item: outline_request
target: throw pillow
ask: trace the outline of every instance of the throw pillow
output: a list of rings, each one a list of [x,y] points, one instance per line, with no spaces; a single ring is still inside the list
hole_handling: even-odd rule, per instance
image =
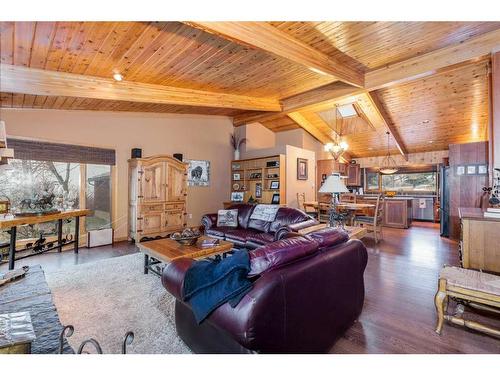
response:
[[[217,226],[220,227],[234,227],[234,228],[238,227],[238,210],[236,209],[231,209],[227,210],[219,210],[218,213]]]

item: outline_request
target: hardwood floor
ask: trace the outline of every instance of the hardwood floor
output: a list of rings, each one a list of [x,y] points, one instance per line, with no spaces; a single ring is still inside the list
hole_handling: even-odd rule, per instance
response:
[[[368,249],[369,257],[367,268],[365,272],[365,304],[360,318],[332,348],[333,353],[500,353],[500,340],[459,327],[445,324],[441,337],[434,332],[436,317],[433,299],[436,291],[439,271],[444,264],[459,265],[457,242],[439,236],[439,225],[421,222],[415,222],[408,230],[400,229],[384,228],[384,240],[377,245],[370,237],[363,240]],[[492,324],[500,325],[498,320],[494,320],[474,314],[474,318]],[[455,306],[450,302],[450,309]]]
[[[438,274],[443,264],[458,265],[457,242],[439,237],[439,226],[431,223],[414,222],[409,230],[384,228],[384,239],[377,246],[371,238],[363,239],[369,253],[369,258],[365,276],[366,299],[363,311],[359,319],[332,348],[333,353],[500,353],[500,340],[462,328],[445,324],[442,335],[437,335],[434,331],[436,317],[433,299],[436,291]],[[49,253],[19,261],[16,265],[33,264],[41,264],[44,269],[53,270],[70,265],[91,262],[106,258],[130,254],[138,251],[134,244],[122,242],[114,245],[90,249],[82,248],[77,256],[71,251],[60,253]],[[482,315],[479,320],[500,326],[499,321]],[[2,264],[0,271],[6,271],[6,264]],[[479,317],[474,313],[474,320]]]

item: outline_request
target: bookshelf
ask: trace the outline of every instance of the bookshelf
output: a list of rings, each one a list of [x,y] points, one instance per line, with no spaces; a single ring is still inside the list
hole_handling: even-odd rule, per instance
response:
[[[273,155],[275,156],[238,160],[231,161],[231,192],[243,193],[243,202],[247,202],[251,197],[259,203],[269,204],[273,203],[273,196],[279,194],[279,204],[286,204],[286,177],[285,173],[286,169],[285,155]]]

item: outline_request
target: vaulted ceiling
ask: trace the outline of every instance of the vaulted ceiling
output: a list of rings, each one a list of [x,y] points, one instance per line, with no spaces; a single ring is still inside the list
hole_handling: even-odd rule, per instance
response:
[[[303,128],[325,144],[336,135],[321,114],[341,104],[356,102],[372,126],[345,137],[349,144],[351,156],[358,157],[379,155],[385,153],[385,131],[390,130],[392,151],[406,153],[447,149],[449,143],[485,140],[488,119],[488,64],[491,51],[500,46],[500,22],[495,22],[142,22],[0,22],[0,103],[2,108],[32,108],[78,110],[186,113],[231,116],[236,126],[257,121],[275,132]],[[124,81],[114,82],[113,73],[121,73]]]

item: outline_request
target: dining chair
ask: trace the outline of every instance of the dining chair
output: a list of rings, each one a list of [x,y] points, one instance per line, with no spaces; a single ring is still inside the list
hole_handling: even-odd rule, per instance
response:
[[[352,193],[341,193],[340,196],[340,202],[349,203],[356,203],[356,194]]]
[[[305,212],[307,214],[315,218],[319,217],[318,216],[318,213],[315,209],[311,210],[312,207],[308,205],[306,208],[305,201],[306,203],[305,197],[305,193],[303,192],[301,193],[297,193],[297,196],[298,208]]]
[[[379,239],[383,239],[382,226],[383,222],[384,206],[384,197],[381,193],[377,198],[374,212],[374,216],[356,216],[354,219],[354,226],[360,226],[366,228],[369,233],[373,233],[376,244],[379,242]]]

